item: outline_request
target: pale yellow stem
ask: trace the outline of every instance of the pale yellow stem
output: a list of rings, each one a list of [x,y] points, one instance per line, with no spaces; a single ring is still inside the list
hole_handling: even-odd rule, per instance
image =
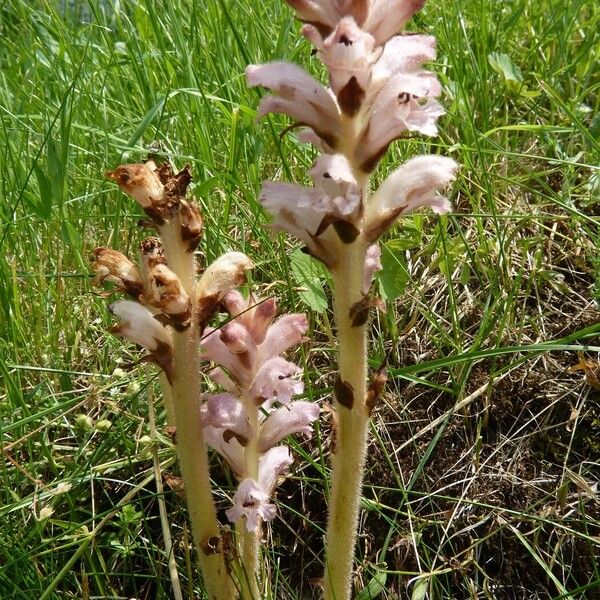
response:
[[[338,418],[335,447],[332,461],[332,476],[326,544],[325,595],[326,600],[348,600],[351,596],[352,568],[356,541],[369,417],[365,404],[367,372],[366,353],[366,326],[352,327],[349,309],[363,297],[363,273],[366,245],[360,236],[354,243],[346,246],[340,264],[332,272],[334,284],[334,306],[338,335],[338,349],[339,377],[345,388],[352,387],[352,408],[336,403]]]
[[[260,552],[259,548],[260,530],[256,532],[249,532],[243,519],[236,528],[242,570],[241,577],[241,596],[243,600],[260,600],[259,583],[259,562]],[[258,408],[252,399],[248,397],[242,397],[251,428],[254,433],[250,438],[244,450],[245,477],[257,480],[259,456],[258,445]]]
[[[199,349],[200,333],[196,318],[196,303],[192,301],[192,315],[191,326],[184,331],[173,333],[173,364],[172,395],[177,441],[176,447],[184,483],[187,505],[205,589],[210,600],[233,600],[237,595],[227,567],[223,551],[213,552],[213,548],[222,547],[219,528],[210,483],[206,448],[199,420],[201,388]],[[196,265],[193,253],[186,253],[178,231],[167,225],[160,232],[169,266],[177,275],[190,298],[195,299]]]

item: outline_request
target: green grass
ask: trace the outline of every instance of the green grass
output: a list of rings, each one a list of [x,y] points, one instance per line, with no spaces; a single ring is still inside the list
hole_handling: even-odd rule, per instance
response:
[[[437,35],[440,55],[435,66],[446,88],[440,138],[396,144],[376,173],[380,179],[402,158],[426,151],[450,155],[464,166],[451,196],[456,212],[441,219],[417,215],[396,228],[386,241],[384,257],[390,273],[380,283],[389,311],[373,321],[372,366],[389,354],[391,378],[385,398],[375,413],[358,553],[357,584],[361,598],[447,598],[591,598],[600,591],[598,476],[600,412],[592,375],[599,373],[598,255],[600,191],[600,9],[588,0],[430,2],[411,26]],[[0,245],[0,342],[2,465],[0,484],[0,598],[20,600],[79,598],[171,598],[151,449],[141,439],[150,433],[147,390],[155,388],[154,372],[141,367],[124,374],[117,366],[135,360],[137,352],[109,335],[106,302],[90,284],[88,257],[97,245],[110,245],[134,256],[143,233],[136,225],[142,213],[102,175],[122,161],[142,159],[153,142],[179,166],[190,162],[207,227],[200,254],[210,260],[227,249],[242,249],[256,261],[253,285],[280,298],[283,309],[319,308],[311,314],[312,335],[303,352],[308,398],[329,402],[335,352],[331,345],[332,315],[323,306],[327,285],[320,268],[288,260],[292,243],[269,232],[256,198],[263,178],[304,180],[314,151],[278,134],[287,123],[282,117],[256,125],[253,112],[261,94],[246,87],[242,72],[247,63],[287,58],[323,75],[283,1],[55,2],[10,0],[0,3]],[[297,471],[279,490],[280,518],[274,522],[267,558],[273,599],[300,599],[319,594],[310,581],[321,573],[330,424],[325,417],[315,439],[298,447]],[[184,505],[176,491],[164,486],[183,595],[201,597],[200,580],[189,551]],[[177,475],[172,444],[162,432],[165,414],[158,408],[157,458],[166,472]],[[214,463],[219,506],[225,509],[233,483]],[[589,360],[589,378],[568,369],[578,363],[578,350]]]

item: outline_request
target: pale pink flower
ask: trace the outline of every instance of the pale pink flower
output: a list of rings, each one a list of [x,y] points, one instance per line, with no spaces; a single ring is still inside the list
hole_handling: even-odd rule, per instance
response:
[[[367,249],[364,266],[363,293],[368,294],[374,277],[374,273],[382,269],[381,258],[381,251],[378,244],[372,244]]]
[[[381,54],[381,48],[376,48],[373,36],[359,28],[352,17],[344,17],[337,25],[332,33],[325,40],[314,25],[305,25],[302,30],[303,35],[312,41],[319,51],[320,58],[329,70],[331,87],[339,99],[341,93],[354,77],[354,84],[364,91],[370,83],[372,67]]]
[[[414,74],[399,73],[390,78],[385,84],[375,99],[358,145],[356,157],[366,171],[372,170],[376,161],[382,154],[390,143],[407,132],[416,131],[429,136],[437,135],[436,121],[445,111],[435,99],[441,92],[441,87],[435,75],[427,72],[421,72]]]
[[[322,194],[313,188],[304,188],[293,183],[264,181],[259,198],[260,202],[274,218],[271,227],[276,230],[285,230],[310,247],[313,242],[313,237],[319,228],[324,216],[324,212],[309,208],[317,203]]]
[[[202,427],[212,426],[213,427],[231,431],[241,438],[247,439],[255,433],[249,423],[247,415],[242,402],[237,398],[231,394],[227,393],[211,395],[205,396],[205,401],[201,408],[201,417],[200,422]]]
[[[392,37],[385,45],[381,56],[373,67],[370,84],[367,90],[367,97],[365,101],[365,107],[370,106],[378,93],[391,76],[401,73],[413,73],[419,70],[424,63],[436,59],[436,41],[433,36],[423,35],[400,35]]]
[[[274,504],[270,503],[270,493],[266,492],[254,479],[246,478],[240,484],[233,498],[233,506],[229,509],[225,511],[227,517],[230,521],[235,523],[245,518],[247,531],[257,533],[259,530],[261,521],[271,521],[276,515],[276,508]]]
[[[224,457],[236,475],[240,478],[244,473],[244,448],[236,436],[228,433],[228,430],[222,427],[215,427],[211,425],[205,425],[202,430],[206,443]]]
[[[292,396],[303,393],[304,387],[303,382],[295,378],[302,373],[302,369],[294,363],[287,361],[280,356],[276,356],[264,362],[259,369],[249,392],[249,396],[257,402],[276,400],[283,404],[288,404],[291,400]]]
[[[324,192],[312,206],[317,210],[336,216],[347,217],[356,213],[360,207],[361,200],[359,187],[352,171],[351,165],[346,157],[340,154],[326,154],[317,159],[310,172],[311,177],[317,190]],[[299,205],[304,206],[300,201]]]
[[[258,116],[261,117],[270,112],[286,114],[300,123],[308,126],[331,147],[335,147],[341,134],[340,112],[334,96],[328,89],[298,66],[284,62],[275,62],[261,65],[249,65],[246,69],[246,76],[249,85],[266,87],[278,96],[267,96],[263,98],[258,108]]]
[[[449,211],[451,207],[449,201],[437,192],[442,189],[455,178],[458,164],[450,158],[432,155],[415,157],[404,164],[390,175],[379,188],[370,201],[365,219],[365,229],[369,232],[380,234],[392,225],[396,218],[407,214],[418,208],[426,206],[431,208],[438,215]]]
[[[258,473],[258,482],[262,489],[271,494],[277,485],[278,478],[288,472],[289,466],[294,462],[288,446],[281,445],[269,449],[260,457]]]
[[[377,44],[383,44],[390,38],[399,32],[402,28],[412,17],[417,12],[424,6],[426,0],[369,0],[369,8],[367,16],[364,22],[360,24],[362,28],[372,34]],[[352,3],[358,4],[358,0]]]
[[[375,39],[377,45],[381,45],[393,35],[397,33],[412,16],[423,7],[425,0],[285,0],[296,12],[297,17],[303,22],[313,24],[326,37],[343,17],[351,16],[362,29],[370,33]]]
[[[259,347],[260,362],[279,355],[283,353],[293,346],[298,344],[304,339],[304,334],[308,328],[308,320],[304,314],[285,314],[277,319],[269,328],[263,342]]]
[[[317,404],[311,402],[301,401],[296,401],[280,407],[271,412],[263,422],[260,427],[258,444],[260,452],[264,452],[282,440],[290,435],[298,433],[310,437],[312,434],[312,423],[318,418],[319,412],[319,408]]]

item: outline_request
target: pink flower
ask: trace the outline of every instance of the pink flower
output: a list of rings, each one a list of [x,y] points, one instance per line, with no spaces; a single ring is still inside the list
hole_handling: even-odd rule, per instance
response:
[[[372,244],[367,249],[365,260],[364,269],[363,290],[364,294],[368,294],[372,283],[375,272],[376,272],[382,269],[381,258],[381,251],[378,244]]]
[[[309,438],[312,434],[312,423],[319,417],[319,408],[317,404],[311,402],[301,401],[295,401],[281,407],[270,413],[261,425],[258,442],[259,446],[259,451],[264,452],[282,440],[290,435],[298,433],[302,434]]]
[[[318,190],[301,187],[295,184],[280,182],[265,181],[260,193],[259,200],[264,207],[275,217],[271,227],[276,230],[284,230],[290,233],[295,237],[310,246],[313,238],[323,220],[324,212],[309,208],[317,204],[321,195]]]
[[[234,472],[239,477],[244,475],[244,448],[238,438],[228,433],[228,430],[222,427],[215,427],[211,425],[205,425],[202,430],[206,443],[223,456]]]
[[[312,205],[299,203],[300,206],[310,207],[334,216],[345,217],[355,214],[359,210],[361,201],[359,188],[348,159],[340,154],[326,154],[317,159],[310,172],[315,185],[315,189],[324,193]]]
[[[279,355],[283,353],[293,346],[299,344],[303,339],[304,334],[308,328],[308,320],[304,314],[285,314],[275,321],[269,328],[263,342],[259,348],[260,362]]]
[[[266,521],[272,520],[276,515],[276,509],[275,505],[269,502],[270,498],[270,494],[264,491],[254,479],[246,478],[240,484],[233,498],[233,505],[231,509],[226,510],[226,516],[230,521],[235,523],[245,518],[246,527],[248,531],[258,533],[261,520]]]
[[[426,0],[371,0],[369,3],[369,8],[367,17],[361,27],[372,34],[377,44],[383,44],[390,38],[399,32],[402,28],[412,17],[417,12],[424,6]],[[353,4],[360,3],[355,1]]]
[[[425,0],[285,0],[296,12],[297,18],[304,22],[313,24],[326,37],[343,17],[351,16],[362,29],[370,33],[375,39],[377,45],[381,45],[393,35],[397,33],[412,16],[423,7]]]
[[[302,30],[303,35],[312,41],[319,50],[320,58],[329,70],[331,87],[339,99],[340,94],[353,78],[360,89],[364,91],[370,83],[372,67],[381,54],[381,48],[376,49],[373,36],[359,28],[352,17],[344,17],[337,25],[333,32],[324,40],[316,27],[312,25],[305,25]]]
[[[201,408],[201,418],[200,422],[202,427],[210,426],[234,433],[240,442],[251,437],[254,433],[250,424],[242,402],[232,394],[222,393],[223,394],[208,395]]]
[[[307,188],[288,183],[264,182],[260,197],[261,204],[276,218],[271,227],[287,231],[305,243],[312,252],[318,255],[318,249],[315,249],[316,237],[320,237],[327,228],[328,224],[337,220],[352,222],[361,210],[361,197],[358,185],[347,158],[340,154],[332,154],[319,157],[310,172],[315,184],[315,188]]]
[[[425,135],[433,136],[437,135],[436,121],[445,111],[435,99],[441,92],[441,87],[435,75],[427,72],[421,72],[414,74],[398,73],[389,79],[375,99],[358,145],[356,156],[365,171],[370,171],[390,143],[406,132],[417,131]]]
[[[334,96],[328,89],[299,67],[293,64],[284,62],[275,62],[261,65],[249,65],[246,69],[246,76],[249,85],[266,87],[277,94],[276,96],[267,96],[263,98],[258,108],[258,117],[263,116],[269,112],[286,114],[300,123],[308,126],[331,147],[335,147],[341,134],[340,112]]]
[[[384,231],[389,228],[398,217],[405,215],[421,207],[428,206],[438,215],[449,211],[451,207],[449,201],[437,192],[454,179],[459,165],[450,158],[432,155],[415,157],[404,164],[387,178],[376,192],[369,203],[365,217],[365,227],[368,239],[375,239]]]
[[[257,373],[249,393],[256,403],[265,401],[276,400],[284,405],[291,401],[292,396],[303,393],[304,387],[303,382],[294,378],[298,375],[302,373],[302,369],[295,364],[286,360],[279,356],[267,360],[262,364]]]
[[[293,459],[287,446],[282,445],[273,447],[264,453],[259,460],[258,483],[264,490],[271,494],[275,488],[279,477],[287,473],[289,467],[292,463]]]

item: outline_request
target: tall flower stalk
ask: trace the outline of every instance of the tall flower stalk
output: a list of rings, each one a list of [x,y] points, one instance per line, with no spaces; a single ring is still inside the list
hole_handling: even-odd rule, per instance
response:
[[[283,353],[301,341],[308,325],[305,315],[288,313],[277,318],[276,300],[245,299],[236,288],[245,283],[245,274],[254,264],[241,252],[227,252],[205,268],[200,277],[194,252],[201,239],[203,224],[197,204],[185,196],[191,177],[188,167],[176,173],[167,162],[158,167],[153,161],[124,165],[106,174],[141,205],[151,221],[141,223],[153,227],[158,235],[142,241],[140,267],[116,250],[104,247],[95,249],[94,269],[97,283],[110,282],[132,299],[115,301],[108,307],[121,322],[111,328],[111,332],[148,350],[142,361],[152,362],[162,369],[161,383],[169,421],[176,427],[176,444],[190,518],[206,592],[210,600],[256,599],[260,598],[260,569],[259,552],[262,523],[273,519],[277,511],[271,500],[280,476],[285,474],[293,461],[289,448],[279,442],[293,433],[309,435],[320,410],[316,404],[291,399],[303,390],[300,367],[282,357]],[[226,515],[236,526],[237,550],[221,534],[210,485],[206,443],[222,455],[240,482]],[[202,393],[201,370],[209,371],[208,360],[214,364],[209,377],[225,391],[215,394]],[[224,308],[229,320],[216,329],[207,325]]]
[[[370,192],[369,177],[392,142],[413,132],[431,136],[437,135],[436,121],[444,112],[437,99],[442,88],[435,74],[423,69],[424,63],[435,58],[435,39],[429,35],[397,33],[423,4],[425,0],[287,0],[303,23],[302,34],[311,41],[329,74],[329,88],[292,63],[280,62],[248,66],[246,74],[249,85],[266,87],[273,93],[263,98],[258,108],[259,117],[273,112],[287,115],[303,127],[297,137],[322,151],[310,172],[313,187],[302,187],[292,183],[264,182],[260,197],[263,206],[274,216],[273,228],[289,232],[304,243],[308,252],[330,269],[334,287],[334,308],[338,339],[338,371],[334,387],[337,426],[335,450],[333,454],[324,582],[326,600],[344,600],[351,597],[353,562],[370,413],[385,384],[385,371],[378,371],[368,383],[367,362],[367,325],[370,308],[381,304],[370,291],[374,273],[381,268],[378,240],[399,218],[423,206],[439,214],[449,211],[450,202],[438,193],[453,179],[458,166],[451,159],[438,156],[419,156],[408,161],[391,174],[375,192]]]
[[[232,319],[221,328],[207,330],[203,339],[204,357],[217,365],[208,373],[214,382],[224,389],[223,393],[207,395],[202,408],[202,425],[207,442],[223,456],[240,482],[227,516],[236,526],[239,553],[243,571],[240,575],[242,598],[248,600],[261,598],[260,589],[259,548],[262,522],[272,520],[277,512],[270,500],[280,475],[285,474],[293,461],[289,448],[279,443],[290,434],[299,433],[309,436],[319,413],[318,405],[304,401],[292,401],[293,395],[303,392],[303,384],[298,378],[302,371],[297,365],[284,359],[281,354],[301,341],[308,325],[306,317],[300,314],[286,314],[275,320],[276,304],[272,298],[261,302],[252,299],[246,300],[234,290],[225,296],[223,303]]]
[[[164,373],[161,382],[169,416],[176,428],[177,450],[194,538],[206,590],[210,600],[231,600],[235,594],[235,587],[225,555],[210,484],[207,455],[199,420],[201,389],[200,358],[200,338],[208,321],[215,313],[224,294],[245,282],[245,272],[253,266],[249,258],[238,252],[230,252],[220,257],[198,278],[194,251],[200,242],[203,226],[201,215],[195,202],[186,198],[186,191],[192,177],[187,167],[175,174],[168,162],[157,167],[154,162],[124,165],[106,174],[142,206],[158,236],[145,239],[141,244],[141,264],[140,268],[119,252],[108,248],[96,248],[94,268],[98,281],[110,281],[133,300],[118,300],[108,307],[121,322],[110,330],[116,335],[134,342],[149,352],[142,360],[155,363]]]

